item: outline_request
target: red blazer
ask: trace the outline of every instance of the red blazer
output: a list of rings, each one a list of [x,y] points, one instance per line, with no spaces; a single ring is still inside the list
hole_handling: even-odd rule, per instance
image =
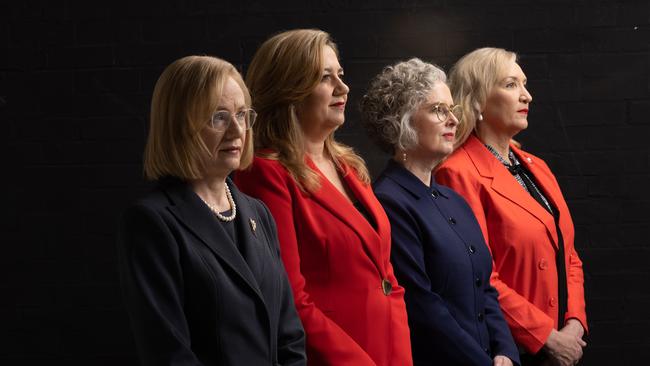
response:
[[[235,182],[242,191],[263,201],[269,208],[277,223],[282,258],[292,286],[296,307],[306,332],[308,361],[310,365],[378,365],[393,366],[412,365],[410,341],[403,289],[397,284],[390,261],[390,225],[386,215],[369,186],[362,183],[351,169],[344,166],[344,180],[353,195],[365,207],[377,226],[376,231],[364,216],[321,174],[311,160],[307,159],[309,166],[321,175],[321,188],[312,195],[301,191],[296,182],[278,161],[256,157],[250,169],[236,173]],[[393,288],[387,296],[382,288],[382,279],[387,279]]]
[[[532,174],[547,199],[553,203],[560,213],[559,225],[564,239],[568,295],[568,312],[558,319],[557,295],[558,289],[555,257],[558,246],[558,237],[553,216],[540,205],[515,179],[512,175],[489,151],[475,135],[471,135],[468,140],[437,168],[435,175],[437,182],[450,187],[462,195],[473,209],[493,256],[494,263],[491,283],[499,291],[499,302],[516,342],[530,353],[537,353],[545,342],[553,328],[560,329],[568,318],[577,318],[587,331],[582,264],[574,247],[574,227],[568,208],[555,177],[543,160],[511,145],[513,151],[519,160]]]

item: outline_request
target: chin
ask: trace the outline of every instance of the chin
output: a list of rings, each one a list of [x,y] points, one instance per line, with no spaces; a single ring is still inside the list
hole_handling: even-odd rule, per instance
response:
[[[338,128],[344,124],[345,120],[346,119],[343,118],[335,120],[332,121],[332,125]]]
[[[343,112],[342,112],[332,115],[331,114],[329,119],[328,117],[328,121],[330,124],[337,125],[342,125],[345,121],[345,117]]]
[[[528,123],[527,118],[521,118],[514,122],[514,126],[519,129],[522,130],[527,128],[528,127]]]
[[[240,165],[240,159],[238,158],[236,159],[228,159],[224,161],[219,162],[217,165],[219,170],[226,170],[233,171],[238,169]]]

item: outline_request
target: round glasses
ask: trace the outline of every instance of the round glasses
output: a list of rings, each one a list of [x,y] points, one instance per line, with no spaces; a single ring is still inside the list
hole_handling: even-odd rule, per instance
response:
[[[235,113],[225,110],[220,110],[215,112],[211,117],[210,124],[212,128],[218,131],[224,131],[228,129],[230,125],[230,123],[234,120],[239,126],[245,130],[247,130],[251,128],[256,120],[257,114],[253,109],[245,109]]]
[[[453,105],[449,106],[444,103],[437,103],[432,106],[432,111],[436,113],[436,115],[440,121],[442,123],[446,122],[452,114],[453,114],[457,121],[460,122],[462,118],[462,107],[459,105]]]

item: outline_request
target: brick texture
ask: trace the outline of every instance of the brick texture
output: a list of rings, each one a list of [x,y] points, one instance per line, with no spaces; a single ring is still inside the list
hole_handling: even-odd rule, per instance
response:
[[[115,263],[115,231],[117,218],[126,205],[149,188],[142,178],[141,160],[152,88],[163,67],[172,61],[187,54],[210,54],[225,58],[244,71],[258,44],[274,32],[299,27],[316,27],[330,32],[338,43],[351,91],[347,122],[337,135],[359,151],[376,175],[388,158],[369,141],[359,124],[357,104],[371,77],[389,62],[417,56],[448,69],[458,57],[479,46],[502,46],[518,52],[534,98],[529,120],[530,128],[518,137],[527,149],[545,158],[559,178],[577,226],[577,248],[585,263],[587,303],[591,330],[583,365],[644,365],[649,356],[650,256],[650,200],[643,190],[650,186],[650,6],[647,0],[502,0],[491,2],[472,0],[324,1],[147,1],[113,2],[13,0],[0,4],[0,142],[6,189],[0,190],[5,214],[2,222],[3,248],[0,265],[0,364],[137,365],[134,345],[120,295]]]

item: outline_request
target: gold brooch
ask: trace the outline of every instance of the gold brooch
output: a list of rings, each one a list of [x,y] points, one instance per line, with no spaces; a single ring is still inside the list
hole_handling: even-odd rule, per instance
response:
[[[255,220],[251,218],[250,217],[249,222],[250,226],[254,234],[256,233],[256,227],[257,225]]]

